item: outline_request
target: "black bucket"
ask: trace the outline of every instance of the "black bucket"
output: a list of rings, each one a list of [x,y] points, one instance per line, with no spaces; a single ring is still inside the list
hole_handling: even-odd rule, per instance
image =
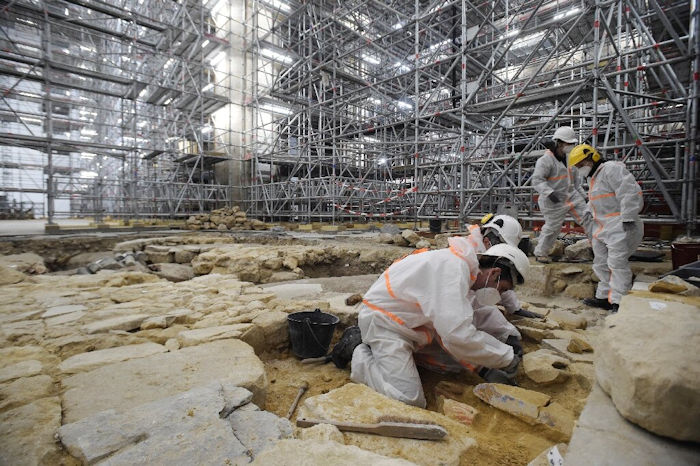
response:
[[[319,308],[312,312],[299,312],[288,315],[288,323],[290,340],[292,348],[292,352],[298,357],[302,359],[320,357],[326,355],[332,338],[335,327],[339,321],[338,317],[327,313],[321,312]]]

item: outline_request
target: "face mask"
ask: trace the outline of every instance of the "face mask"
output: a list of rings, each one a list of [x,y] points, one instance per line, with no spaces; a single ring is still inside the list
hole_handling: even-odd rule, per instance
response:
[[[587,165],[583,167],[578,169],[578,170],[582,177],[587,178],[590,174],[592,167],[589,165]]]
[[[479,303],[483,305],[489,305],[493,306],[499,303],[501,299],[500,293],[497,288],[500,282],[500,275],[496,287],[482,288],[475,291],[475,296]]]

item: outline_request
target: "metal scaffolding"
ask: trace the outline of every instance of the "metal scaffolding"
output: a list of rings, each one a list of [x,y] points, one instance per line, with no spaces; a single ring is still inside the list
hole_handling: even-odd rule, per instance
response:
[[[232,104],[242,104],[242,69],[231,62],[237,48],[242,49],[243,9],[234,10],[229,1],[155,0],[17,0],[0,2],[0,117],[3,123],[0,132],[0,196],[34,204],[35,212],[52,220],[55,216],[108,214],[128,217],[179,216],[220,207],[230,202],[233,190],[229,171],[220,167],[240,156],[242,135]]]
[[[511,0],[474,2],[466,0],[371,0],[329,1],[253,0],[247,23],[246,40],[252,63],[246,77],[252,93],[248,102],[252,120],[246,155],[253,163],[247,198],[248,213],[271,219],[323,220],[340,221],[382,218],[413,220],[438,218],[465,221],[493,211],[511,212],[523,219],[539,219],[535,193],[529,183],[535,160],[543,153],[542,139],[561,125],[572,125],[584,141],[596,146],[607,158],[624,161],[639,181],[645,198],[643,216],[647,222],[682,223],[693,229],[697,221],[697,172],[700,52],[697,1],[671,0]]]

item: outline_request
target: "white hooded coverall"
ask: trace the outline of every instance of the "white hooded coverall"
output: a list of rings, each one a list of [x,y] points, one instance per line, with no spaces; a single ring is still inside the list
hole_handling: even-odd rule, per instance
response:
[[[462,366],[474,370],[476,364],[497,369],[512,363],[513,349],[494,337],[477,329],[474,324],[472,307],[467,295],[479,271],[477,252],[485,252],[479,226],[471,226],[471,236],[466,238],[456,237],[448,239],[450,248],[410,255],[392,264],[370,288],[364,296],[358,319],[363,341],[354,351],[351,366],[351,380],[362,383],[387,396],[416,406],[425,407],[425,398],[413,353],[432,345],[438,345]]]
[[[634,177],[621,162],[608,161],[601,164],[591,178],[589,194],[589,208],[594,220],[594,228],[592,240],[592,246],[594,254],[593,269],[600,281],[596,290],[596,298],[606,299],[611,303],[619,304],[622,296],[628,292],[632,284],[632,274],[628,260],[640,244],[643,236],[643,224],[639,217],[643,204],[643,198],[641,189]],[[625,232],[622,224],[626,222],[633,222],[634,228],[629,232]]]
[[[567,214],[571,213],[575,221],[584,228],[586,235],[590,237],[591,224],[585,215],[586,207],[585,196],[581,190],[581,178],[576,167],[567,168],[565,164],[558,160],[550,150],[545,150],[545,154],[537,160],[531,182],[533,187],[539,194],[538,204],[545,220],[535,251],[535,256],[548,256],[556,238],[560,231]],[[553,192],[559,200],[557,204],[548,198]]]

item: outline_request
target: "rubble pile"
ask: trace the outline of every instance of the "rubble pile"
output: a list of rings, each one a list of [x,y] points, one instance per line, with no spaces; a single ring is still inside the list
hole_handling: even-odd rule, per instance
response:
[[[394,234],[385,232],[380,233],[375,239],[375,241],[381,244],[393,244],[397,246],[410,247],[417,249],[428,248],[435,248],[439,244],[434,238],[424,238],[414,231],[409,229],[404,230]]]
[[[211,213],[194,215],[189,217],[186,222],[186,227],[191,230],[218,230],[222,231],[239,230],[266,230],[267,226],[264,222],[256,219],[248,219],[245,212],[241,211],[238,206],[234,206],[213,210]]]

